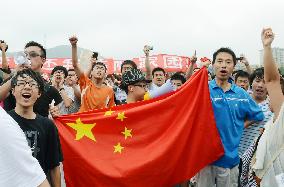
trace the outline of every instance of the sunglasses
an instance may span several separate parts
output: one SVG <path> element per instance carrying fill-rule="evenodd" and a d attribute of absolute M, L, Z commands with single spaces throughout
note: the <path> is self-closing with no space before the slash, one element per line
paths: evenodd
<path fill-rule="evenodd" d="M 29 58 L 27 57 L 34 58 L 40 56 L 41 56 L 41 55 L 37 53 L 32 51 L 32 52 L 27 53 L 26 51 L 25 54 L 27 58 Z"/>
<path fill-rule="evenodd" d="M 137 86 L 143 88 L 147 88 L 149 87 L 145 84 L 134 84 L 134 86 Z"/>

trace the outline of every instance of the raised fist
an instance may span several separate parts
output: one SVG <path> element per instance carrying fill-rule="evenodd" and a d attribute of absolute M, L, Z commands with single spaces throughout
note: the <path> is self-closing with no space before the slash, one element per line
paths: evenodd
<path fill-rule="evenodd" d="M 78 39 L 76 36 L 73 36 L 69 38 L 70 44 L 73 46 L 77 45 Z"/>
<path fill-rule="evenodd" d="M 268 47 L 271 46 L 272 43 L 274 39 L 274 33 L 273 33 L 271 28 L 265 28 L 267 29 L 263 29 L 261 35 L 262 42 L 264 47 Z"/>

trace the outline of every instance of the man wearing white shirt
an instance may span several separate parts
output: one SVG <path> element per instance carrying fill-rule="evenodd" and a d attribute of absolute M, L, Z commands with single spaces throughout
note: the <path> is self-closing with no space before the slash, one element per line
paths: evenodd
<path fill-rule="evenodd" d="M 40 165 L 36 159 L 32 155 L 31 149 L 28 145 L 26 138 L 23 132 L 15 121 L 0 107 L 0 122 L 1 126 L 0 135 L 0 167 L 1 165 L 0 174 L 0 186 L 4 186 L 15 187 L 19 186 L 24 187 L 36 186 L 45 187 L 49 187 L 46 177 Z"/>

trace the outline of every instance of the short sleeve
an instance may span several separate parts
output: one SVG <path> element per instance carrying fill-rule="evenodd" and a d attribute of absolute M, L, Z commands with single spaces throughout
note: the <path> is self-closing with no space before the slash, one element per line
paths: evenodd
<path fill-rule="evenodd" d="M 0 122 L 1 126 L 0 135 L 0 163 L 1 167 L 0 174 L 0 186 L 21 186 L 25 187 L 32 186 L 39 186 L 46 178 L 46 177 L 40 165 L 36 159 L 32 155 L 31 149 L 28 145 L 26 138 L 23 132 L 18 125 L 7 113 L 0 109 Z"/>
<path fill-rule="evenodd" d="M 248 115 L 246 115 L 248 119 L 248 120 L 255 121 L 262 121 L 264 119 L 264 115 L 261 108 L 258 105 L 252 98 L 249 94 L 245 93 L 247 94 L 248 104 L 247 108 L 246 106 L 247 112 L 246 110 L 247 114 Z"/>
<path fill-rule="evenodd" d="M 69 99 L 71 99 L 74 103 L 75 97 L 75 96 L 73 88 L 71 87 L 64 86 L 64 88 Z"/>
<path fill-rule="evenodd" d="M 59 104 L 63 101 L 61 96 L 58 90 L 52 86 L 51 85 L 50 90 L 52 93 L 52 100 L 53 98 L 55 102 L 55 106 Z"/>
<path fill-rule="evenodd" d="M 52 121 L 46 118 L 47 122 L 48 130 L 47 145 L 49 145 L 47 151 L 47 162 L 48 160 L 47 164 L 46 162 L 48 169 L 52 169 L 58 166 L 59 166 L 60 162 L 63 161 L 62 151 L 61 150 L 61 146 L 58 134 L 58 131 L 56 127 Z"/>
<path fill-rule="evenodd" d="M 81 74 L 80 78 L 79 76 L 79 81 L 78 82 L 81 90 L 82 90 L 87 87 L 87 86 L 90 81 L 89 77 L 88 79 L 85 74 Z"/>

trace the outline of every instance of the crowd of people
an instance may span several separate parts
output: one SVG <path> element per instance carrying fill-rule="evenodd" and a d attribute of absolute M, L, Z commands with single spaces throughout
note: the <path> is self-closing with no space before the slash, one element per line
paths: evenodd
<path fill-rule="evenodd" d="M 253 70 L 245 57 L 237 58 L 234 52 L 228 48 L 220 48 L 213 55 L 212 61 L 208 59 L 197 66 L 197 58 L 195 53 L 190 59 L 191 64 L 186 72 L 177 72 L 170 75 L 162 68 L 158 67 L 151 69 L 149 58 L 151 47 L 144 46 L 146 72 L 142 72 L 132 60 L 125 60 L 121 65 L 121 74 L 109 74 L 106 65 L 98 60 L 95 55 L 91 59 L 87 71 L 83 71 L 78 62 L 77 49 L 78 38 L 74 36 L 69 38 L 72 54 L 72 61 L 73 69 L 67 69 L 62 66 L 56 66 L 52 71 L 48 80 L 43 79 L 41 75 L 43 65 L 46 60 L 46 51 L 42 45 L 33 41 L 27 43 L 24 48 L 27 63 L 20 63 L 11 71 L 6 58 L 7 45 L 4 41 L 0 41 L 0 48 L 2 52 L 2 67 L 0 71 L 0 99 L 1 103 L 0 112 L 2 129 L 0 133 L 0 162 L 2 168 L 0 174 L 0 186 L 52 186 L 56 187 L 64 185 L 62 162 L 64 158 L 61 148 L 59 135 L 52 119 L 62 115 L 83 112 L 151 99 L 178 89 L 196 72 L 203 66 L 208 67 L 213 66 L 213 73 L 208 71 L 208 83 L 216 124 L 224 149 L 224 155 L 214 162 L 204 168 L 194 177 L 178 185 L 181 186 L 216 187 L 251 186 L 275 186 L 283 184 L 284 160 L 283 148 L 284 142 L 283 102 L 284 82 L 272 57 L 271 46 L 274 36 L 271 28 L 262 30 L 262 40 L 264 51 L 264 67 Z M 235 70 L 235 67 L 238 62 L 243 63 L 247 70 Z"/>

